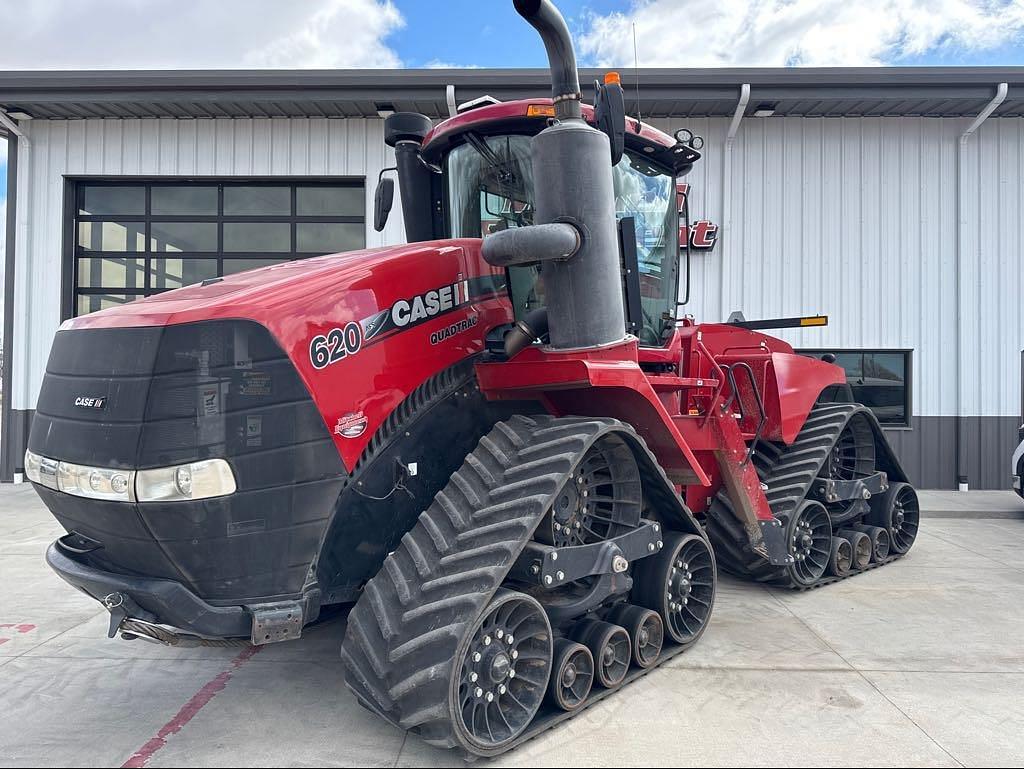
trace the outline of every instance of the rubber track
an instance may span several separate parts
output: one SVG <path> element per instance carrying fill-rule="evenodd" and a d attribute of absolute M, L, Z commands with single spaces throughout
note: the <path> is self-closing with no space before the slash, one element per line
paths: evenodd
<path fill-rule="evenodd" d="M 483 611 L 548 509 L 551 501 L 587 450 L 602 435 L 616 431 L 644 446 L 632 429 L 615 419 L 536 416 L 517 416 L 496 425 L 478 444 L 370 582 L 349 616 L 342 652 L 347 684 L 364 705 L 397 726 L 420 735 L 427 742 L 440 747 L 467 747 L 456 737 L 449 708 L 449 693 L 457 648 L 469 624 Z"/>
<path fill-rule="evenodd" d="M 754 459 L 760 478 L 768 487 L 766 495 L 773 514 L 786 523 L 806 496 L 844 427 L 854 415 L 868 410 L 860 404 L 841 403 L 837 404 L 819 404 L 813 408 L 795 441 L 785 448 L 765 441 L 758 444 Z M 892 555 L 880 562 L 873 562 L 865 569 L 850 572 L 845 578 L 826 575 L 809 586 L 792 580 L 787 568 L 771 565 L 744 546 L 745 537 L 724 489 L 716 496 L 708 513 L 707 532 L 713 544 L 719 564 L 728 572 L 754 580 L 801 590 L 817 588 L 883 565 L 901 556 Z"/>

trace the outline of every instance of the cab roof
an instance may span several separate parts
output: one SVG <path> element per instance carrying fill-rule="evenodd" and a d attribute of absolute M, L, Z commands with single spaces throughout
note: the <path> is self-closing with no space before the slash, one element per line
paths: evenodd
<path fill-rule="evenodd" d="M 496 103 L 473 108 L 438 123 L 425 137 L 420 150 L 421 157 L 430 165 L 438 165 L 447 152 L 462 141 L 462 137 L 470 131 L 484 135 L 504 134 L 508 133 L 530 135 L 540 132 L 553 116 L 553 102 L 549 97 Z M 653 161 L 683 174 L 700 157 L 699 153 L 678 143 L 675 138 L 628 115 L 625 141 L 627 149 L 644 153 Z M 582 104 L 583 119 L 595 126 L 594 106 Z"/>

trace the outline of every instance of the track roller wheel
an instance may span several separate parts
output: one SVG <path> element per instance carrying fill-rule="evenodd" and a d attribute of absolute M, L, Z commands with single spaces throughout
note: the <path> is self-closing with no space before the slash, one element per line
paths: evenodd
<path fill-rule="evenodd" d="M 871 538 L 863 532 L 852 529 L 841 529 L 838 536 L 850 542 L 852 550 L 852 558 L 851 567 L 855 570 L 861 570 L 867 567 L 871 560 L 872 552 L 872 545 Z"/>
<path fill-rule="evenodd" d="M 594 658 L 589 648 L 581 644 L 563 638 L 556 641 L 551 675 L 549 682 L 549 698 L 556 706 L 565 711 L 573 711 L 584 703 L 591 690 L 594 679 Z"/>
<path fill-rule="evenodd" d="M 628 633 L 623 627 L 606 622 L 595 620 L 583 620 L 574 627 L 572 634 L 573 639 L 588 647 L 594 658 L 596 681 L 606 688 L 613 688 L 621 684 L 627 673 L 630 665 L 632 644 Z"/>
<path fill-rule="evenodd" d="M 867 517 L 867 523 L 887 529 L 890 536 L 890 549 L 892 553 L 902 555 L 909 551 L 916 538 L 920 519 L 920 509 L 916 492 L 910 484 L 899 482 L 891 484 L 888 490 L 882 496 L 872 500 L 872 512 Z"/>
<path fill-rule="evenodd" d="M 825 506 L 815 501 L 805 500 L 787 523 L 787 537 L 790 553 L 795 561 L 787 567 L 793 582 L 806 586 L 814 584 L 824 575 L 828 567 L 832 548 L 832 531 L 831 520 Z"/>
<path fill-rule="evenodd" d="M 462 659 L 458 675 L 452 679 L 451 703 L 454 724 L 463 742 L 487 751 L 499 749 L 516 739 L 530 724 L 543 701 L 552 665 L 552 634 L 548 618 L 540 604 L 529 595 L 506 589 L 499 589 L 494 598 L 479 616 L 474 627 L 464 636 L 456 659 Z"/>
<path fill-rule="evenodd" d="M 620 625 L 626 629 L 632 641 L 632 657 L 635 664 L 642 668 L 649 668 L 656 662 L 662 649 L 664 637 L 664 624 L 658 612 L 642 607 L 626 604 L 620 604 L 612 609 L 607 618 L 609 622 Z"/>
<path fill-rule="evenodd" d="M 870 539 L 872 561 L 876 562 L 880 562 L 884 560 L 888 557 L 890 549 L 890 539 L 888 529 L 876 526 L 858 525 L 854 529 L 867 535 Z"/>
<path fill-rule="evenodd" d="M 829 560 L 829 566 L 828 570 L 831 575 L 839 577 L 843 577 L 848 575 L 851 568 L 853 557 L 853 549 L 850 541 L 841 537 L 834 536 L 832 539 L 832 548 Z"/>
<path fill-rule="evenodd" d="M 675 643 L 687 645 L 696 641 L 704 631 L 711 614 L 716 588 L 716 565 L 711 548 L 704 538 L 697 535 L 666 531 L 663 538 L 664 546 L 657 554 L 640 560 L 635 566 L 632 599 L 634 603 L 660 613 L 666 634 Z"/>

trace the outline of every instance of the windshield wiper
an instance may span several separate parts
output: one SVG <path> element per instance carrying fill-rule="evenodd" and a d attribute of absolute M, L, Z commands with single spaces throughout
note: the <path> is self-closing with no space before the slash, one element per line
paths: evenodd
<path fill-rule="evenodd" d="M 496 174 L 497 182 L 510 188 L 516 184 L 517 178 L 508 161 L 503 159 L 478 135 L 469 131 L 465 136 L 467 141 Z"/>

